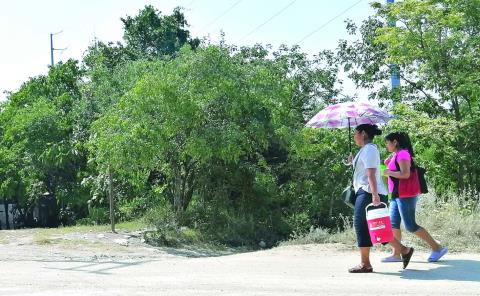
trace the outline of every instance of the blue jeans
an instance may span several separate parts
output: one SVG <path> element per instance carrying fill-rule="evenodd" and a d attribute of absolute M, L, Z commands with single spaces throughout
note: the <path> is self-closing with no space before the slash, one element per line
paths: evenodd
<path fill-rule="evenodd" d="M 393 198 L 390 202 L 390 213 L 392 228 L 396 229 L 400 229 L 400 225 L 403 219 L 404 226 L 408 231 L 413 233 L 420 229 L 420 226 L 415 222 L 416 205 L 419 197 L 410 197 L 408 198 Z"/>
<path fill-rule="evenodd" d="M 366 218 L 366 214 L 365 210 L 366 206 L 372 202 L 372 194 L 371 194 L 361 189 L 356 192 L 356 199 L 354 211 L 354 226 L 356 234 L 357 242 L 358 247 L 372 247 L 372 243 L 371 241 Z M 383 195 L 380 195 L 381 202 L 387 203 L 387 197 Z"/>

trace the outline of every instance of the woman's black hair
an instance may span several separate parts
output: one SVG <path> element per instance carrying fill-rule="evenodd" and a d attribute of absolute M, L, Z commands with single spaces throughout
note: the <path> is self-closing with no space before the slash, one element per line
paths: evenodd
<path fill-rule="evenodd" d="M 362 124 L 354 128 L 359 132 L 360 132 L 364 131 L 367 135 L 370 140 L 373 140 L 374 136 L 383 134 L 382 133 L 382 132 L 378 127 L 377 125 L 366 124 Z"/>
<path fill-rule="evenodd" d="M 385 136 L 385 140 L 392 142 L 395 140 L 398 142 L 399 149 L 406 149 L 408 150 L 411 157 L 415 156 L 414 155 L 413 148 L 409 137 L 407 133 L 403 132 L 393 132 Z"/>

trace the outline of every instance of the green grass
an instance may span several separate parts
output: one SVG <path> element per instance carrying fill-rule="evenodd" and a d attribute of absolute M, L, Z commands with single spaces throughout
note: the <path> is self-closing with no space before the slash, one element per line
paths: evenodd
<path fill-rule="evenodd" d="M 448 246 L 450 251 L 455 252 L 472 252 L 476 253 L 480 252 L 480 205 L 478 201 L 474 202 L 464 196 L 452 195 L 448 198 L 448 202 L 437 202 L 434 194 L 421 195 L 417 208 L 417 223 L 424 228 L 439 242 L 443 245 Z M 348 248 L 355 248 L 356 244 L 355 234 L 350 219 L 344 219 L 345 230 L 340 232 L 330 231 L 323 229 L 312 229 L 309 233 L 302 235 L 293 235 L 292 239 L 281 243 L 280 245 L 290 245 L 320 243 L 339 243 Z M 402 241 L 407 245 L 412 245 L 419 249 L 427 252 L 430 250 L 429 246 L 413 234 L 409 233 L 402 228 Z M 376 248 L 388 250 L 388 246 L 376 246 Z"/>

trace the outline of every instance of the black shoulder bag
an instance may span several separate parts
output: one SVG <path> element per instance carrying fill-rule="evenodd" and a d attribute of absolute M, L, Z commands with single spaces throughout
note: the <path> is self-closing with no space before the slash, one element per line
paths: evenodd
<path fill-rule="evenodd" d="M 412 166 L 416 169 L 419 183 L 420 186 L 420 190 L 422 194 L 428 193 L 428 188 L 427 183 L 425 177 L 426 169 L 418 165 L 419 164 L 414 163 L 413 158 L 412 157 Z"/>

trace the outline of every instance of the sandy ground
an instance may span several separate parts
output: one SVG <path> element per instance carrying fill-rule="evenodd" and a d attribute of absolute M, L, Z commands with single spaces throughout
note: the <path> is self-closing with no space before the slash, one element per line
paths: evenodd
<path fill-rule="evenodd" d="M 372 255 L 374 274 L 348 274 L 347 269 L 359 262 L 358 253 L 337 245 L 311 245 L 282 247 L 262 251 L 242 253 L 160 248 L 149 247 L 141 242 L 135 234 L 121 233 L 117 235 L 93 233 L 64 235 L 62 242 L 39 245 L 32 242 L 34 231 L 0 231 L 0 295 L 27 295 L 31 296 L 64 295 L 270 295 L 464 295 L 480 295 L 480 254 L 447 254 L 444 260 L 437 263 L 426 263 L 427 253 L 415 252 L 408 269 L 402 270 L 401 263 L 380 263 L 380 258 L 386 254 L 374 249 Z"/>

